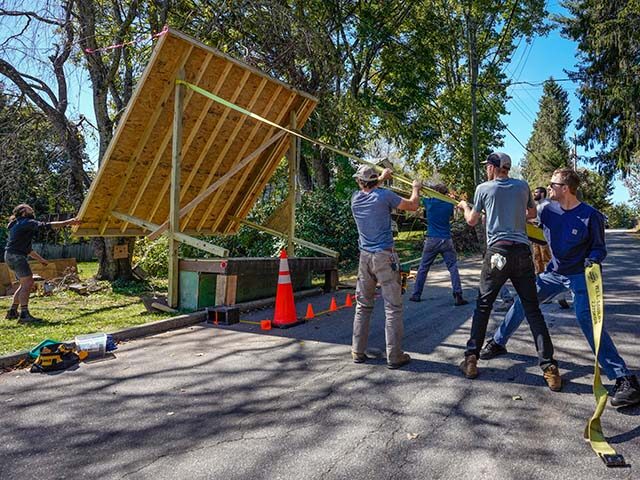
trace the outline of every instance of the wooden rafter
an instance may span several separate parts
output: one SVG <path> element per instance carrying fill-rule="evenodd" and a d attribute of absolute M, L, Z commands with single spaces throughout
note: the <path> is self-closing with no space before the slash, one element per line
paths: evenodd
<path fill-rule="evenodd" d="M 231 193 L 228 197 L 233 201 L 235 200 L 243 186 L 253 171 L 245 170 L 240 180 L 233 189 Z M 225 204 L 223 204 L 221 210 L 216 217 L 211 228 L 211 231 L 215 231 L 224 219 L 231 207 L 230 201 Z M 213 206 L 217 204 L 222 193 L 223 192 L 219 192 L 212 200 L 204 216 L 210 216 Z M 290 95 L 286 102 L 285 107 L 282 111 L 286 111 L 290 108 L 295 99 L 295 95 Z M 282 145 L 279 145 L 273 152 L 270 157 L 271 159 L 282 150 Z M 280 123 L 285 120 L 284 115 L 282 114 L 276 119 L 276 123 Z M 268 135 L 272 135 L 276 129 L 272 126 L 268 131 Z M 241 200 L 242 201 L 246 201 L 246 198 Z"/>
<path fill-rule="evenodd" d="M 231 178 L 240 171 L 249 165 L 265 150 L 270 147 L 284 136 L 284 132 L 277 132 L 276 134 L 237 164 L 228 172 L 211 185 L 204 191 L 197 196 L 179 211 L 179 218 L 183 217 L 193 209 L 195 208 L 212 193 L 226 183 Z M 168 221 L 160 226 L 146 237 L 152 241 L 156 239 L 168 229 Z"/>
<path fill-rule="evenodd" d="M 156 128 L 156 123 L 160 117 L 163 110 L 163 106 L 173 91 L 174 87 L 170 84 L 167 84 L 164 89 L 161 95 L 161 101 L 155 108 L 143 133 L 139 139 L 137 146 L 128 164 L 125 174 L 119 184 L 116 192 L 113 196 L 108 206 L 108 210 L 113 210 L 119 202 L 129 180 L 132 174 L 138 166 L 141 154 L 151 134 Z M 181 60 L 177 65 L 176 69 L 179 70 L 183 68 L 193 48 L 191 45 L 186 55 L 177 58 Z M 100 228 L 101 232 L 105 231 L 110 217 L 106 215 Z"/>
<path fill-rule="evenodd" d="M 175 239 L 180 242 L 207 252 L 220 257 L 228 257 L 229 253 L 227 249 L 215 245 L 208 242 L 192 237 L 189 235 L 196 232 L 181 232 L 174 234 Z M 147 231 L 152 231 L 157 229 L 159 225 L 147 221 L 133 216 L 114 211 L 112 211 L 111 215 L 120 220 L 135 225 Z"/>

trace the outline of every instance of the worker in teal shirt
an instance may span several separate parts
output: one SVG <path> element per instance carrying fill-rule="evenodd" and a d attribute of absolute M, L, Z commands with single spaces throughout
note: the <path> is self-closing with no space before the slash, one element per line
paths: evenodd
<path fill-rule="evenodd" d="M 435 198 L 423 198 L 422 203 L 424 207 L 427 224 L 427 234 L 425 239 L 421 262 L 417 273 L 413 291 L 410 300 L 416 302 L 421 301 L 421 297 L 429 270 L 438 255 L 442 255 L 450 274 L 453 291 L 454 305 L 461 306 L 469 303 L 463 298 L 460 277 L 457 265 L 457 256 L 451 234 L 450 222 L 453 216 L 454 210 L 454 204 Z M 445 195 L 449 193 L 446 185 L 439 184 L 432 188 Z"/>

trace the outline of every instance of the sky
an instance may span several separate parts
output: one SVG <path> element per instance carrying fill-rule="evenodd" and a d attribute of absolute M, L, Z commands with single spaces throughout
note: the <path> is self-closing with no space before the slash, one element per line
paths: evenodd
<path fill-rule="evenodd" d="M 573 70 L 577 61 L 576 43 L 561 37 L 559 30 L 554 29 L 545 37 L 537 37 L 529 44 L 522 42 L 513 56 L 510 64 L 504 71 L 512 82 L 525 81 L 533 83 L 542 82 L 552 76 L 556 79 L 568 78 L 564 70 Z M 538 110 L 538 103 L 543 91 L 543 86 L 515 85 L 508 89 L 511 99 L 507 105 L 508 114 L 501 118 L 517 139 L 505 130 L 504 146 L 502 150 L 509 154 L 516 165 L 525 157 L 525 150 L 518 142 L 526 145 L 531 133 Z M 569 138 L 573 138 L 575 131 L 575 123 L 579 116 L 579 101 L 576 95 L 577 83 L 563 81 L 559 84 L 567 91 L 570 103 L 571 123 L 568 134 Z M 628 203 L 630 195 L 620 179 L 615 179 L 612 199 L 614 203 Z M 553 0 L 547 4 L 547 9 L 553 13 L 565 13 L 563 9 Z M 579 146 L 577 150 L 578 155 L 593 155 L 593 151 L 586 152 Z M 579 162 L 578 166 L 587 167 L 591 166 Z"/>

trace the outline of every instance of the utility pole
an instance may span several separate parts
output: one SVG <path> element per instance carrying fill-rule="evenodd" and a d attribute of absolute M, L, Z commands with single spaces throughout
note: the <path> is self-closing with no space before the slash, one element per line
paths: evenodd
<path fill-rule="evenodd" d="M 573 170 L 577 172 L 577 161 L 578 157 L 577 152 L 577 136 L 575 132 L 574 131 L 573 144 L 572 158 L 573 166 Z"/>
<path fill-rule="evenodd" d="M 475 22 L 473 18 L 473 13 L 470 6 L 467 18 L 468 37 L 469 47 L 469 66 L 470 86 L 471 108 L 471 134 L 474 181 L 475 186 L 479 185 L 480 181 L 480 170 L 478 154 L 477 110 L 477 85 L 478 73 L 477 50 L 477 43 L 475 26 Z"/>

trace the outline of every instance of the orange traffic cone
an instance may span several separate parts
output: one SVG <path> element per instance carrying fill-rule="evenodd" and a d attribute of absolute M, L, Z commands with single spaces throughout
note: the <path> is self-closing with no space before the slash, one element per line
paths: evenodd
<path fill-rule="evenodd" d="M 352 307 L 353 305 L 352 301 L 351 294 L 347 293 L 346 297 L 345 306 L 346 307 Z"/>
<path fill-rule="evenodd" d="M 332 297 L 329 310 L 331 312 L 337 311 L 338 309 L 337 304 L 335 298 L 336 297 Z"/>
<path fill-rule="evenodd" d="M 272 324 L 277 327 L 284 328 L 298 324 L 293 294 L 293 290 L 287 258 L 286 251 L 282 250 L 280 256 L 280 264 L 274 316 Z"/>
<path fill-rule="evenodd" d="M 305 317 L 305 320 L 309 320 L 315 318 L 315 315 L 313 309 L 312 304 L 309 303 L 307 309 Z"/>

